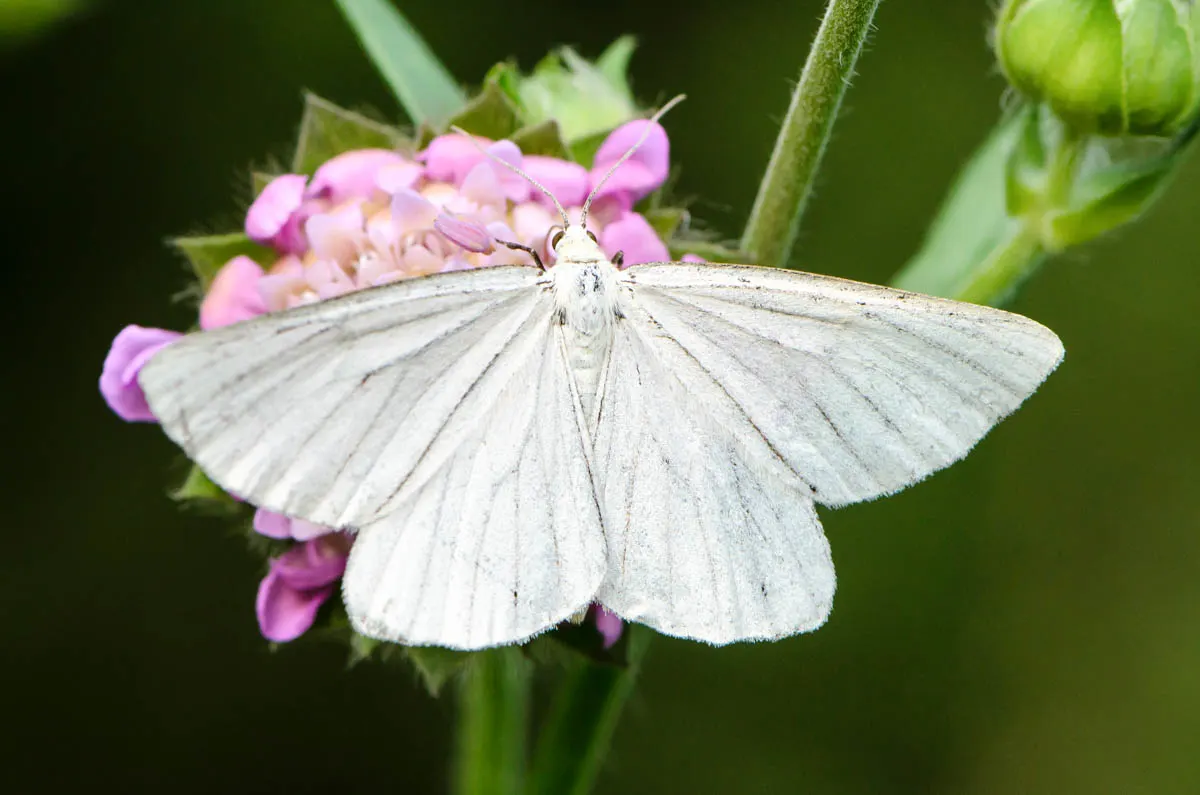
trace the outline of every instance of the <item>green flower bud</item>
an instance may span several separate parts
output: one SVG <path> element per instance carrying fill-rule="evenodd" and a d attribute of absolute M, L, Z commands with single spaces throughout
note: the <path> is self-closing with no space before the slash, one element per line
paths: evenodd
<path fill-rule="evenodd" d="M 1200 94 L 1200 43 L 1194 42 L 1200 6 L 1195 0 L 1007 0 L 1001 9 L 993 38 L 999 61 L 1010 82 L 1023 93 L 1050 106 L 1068 124 L 1081 131 L 1110 135 L 1123 134 L 1169 136 L 1178 131 L 1196 111 Z"/>

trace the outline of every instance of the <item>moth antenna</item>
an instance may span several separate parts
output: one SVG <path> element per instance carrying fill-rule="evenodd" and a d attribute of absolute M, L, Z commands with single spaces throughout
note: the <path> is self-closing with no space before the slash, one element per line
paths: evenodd
<path fill-rule="evenodd" d="M 623 164 L 637 151 L 644 142 L 653 128 L 651 124 L 655 123 L 671 109 L 687 97 L 683 94 L 679 94 L 662 106 L 649 120 L 640 137 L 611 167 L 593 189 L 586 199 L 581 211 L 581 225 L 586 227 L 586 220 L 592 201 L 600 189 L 617 170 Z"/>
<path fill-rule="evenodd" d="M 506 161 L 489 151 L 478 142 L 475 137 L 471 135 L 456 125 L 451 125 L 449 129 L 468 138 L 471 144 L 487 157 L 518 175 L 540 191 L 550 199 L 559 213 L 565 225 L 569 223 L 569 218 L 565 210 L 553 193 L 518 167 Z"/>

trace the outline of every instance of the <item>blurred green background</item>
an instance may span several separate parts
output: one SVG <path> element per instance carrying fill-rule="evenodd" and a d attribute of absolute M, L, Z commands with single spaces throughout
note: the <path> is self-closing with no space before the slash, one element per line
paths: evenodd
<path fill-rule="evenodd" d="M 184 266 L 161 245 L 167 235 L 235 228 L 249 199 L 247 169 L 287 156 L 306 87 L 343 104 L 400 114 L 330 2 L 318 0 L 93 1 L 54 25 L 21 14 L 34 0 L 0 0 L 5 202 L 5 485 L 8 544 L 2 558 L 4 642 L 0 704 L 8 729 L 0 751 L 8 791 L 62 791 L 106 783 L 125 791 L 445 792 L 452 701 L 428 698 L 405 670 L 370 665 L 346 672 L 342 648 L 309 644 L 271 653 L 257 633 L 252 606 L 260 564 L 219 521 L 180 512 L 163 491 L 181 471 L 175 450 L 154 426 L 126 426 L 106 409 L 95 385 L 110 339 L 126 323 L 182 328 L 192 322 L 186 307 L 168 300 L 188 283 Z M 666 638 L 656 642 L 597 791 L 607 793 L 1200 793 L 1200 309 L 1195 209 L 1200 198 L 1200 162 L 1193 161 L 1150 218 L 1053 264 L 1024 289 L 1014 308 L 1052 327 L 1067 344 L 1067 361 L 1025 408 L 991 434 L 965 462 L 891 499 L 824 514 L 841 582 L 832 619 L 820 632 L 775 643 L 716 649 Z M 739 233 L 823 2 L 695 1 L 682 8 L 623 0 L 595 3 L 406 0 L 400 6 L 462 83 L 477 81 L 493 62 L 515 55 L 526 68 L 560 42 L 592 55 L 625 31 L 640 36 L 632 80 L 646 103 L 685 91 L 690 99 L 667 118 L 682 194 L 696 213 L 729 238 Z M 915 248 L 951 177 L 997 117 L 1005 90 L 986 45 L 989 2 L 884 2 L 802 232 L 800 262 L 807 270 L 885 282 Z"/>

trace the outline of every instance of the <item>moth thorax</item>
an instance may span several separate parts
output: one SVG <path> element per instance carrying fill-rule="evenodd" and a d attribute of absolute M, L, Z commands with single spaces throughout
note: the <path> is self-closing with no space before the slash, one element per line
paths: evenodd
<path fill-rule="evenodd" d="M 561 258 L 551 271 L 554 278 L 554 293 L 557 309 L 564 323 L 584 335 L 595 335 L 609 329 L 616 315 L 617 279 L 617 269 L 606 259 L 583 261 Z"/>

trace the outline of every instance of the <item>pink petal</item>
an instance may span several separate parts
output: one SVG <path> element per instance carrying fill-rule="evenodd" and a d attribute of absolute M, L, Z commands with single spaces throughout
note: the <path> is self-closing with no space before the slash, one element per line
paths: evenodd
<path fill-rule="evenodd" d="M 503 203 L 505 199 L 505 189 L 502 181 L 494 168 L 489 164 L 480 162 L 465 176 L 459 188 L 460 196 L 478 205 L 498 205 Z"/>
<path fill-rule="evenodd" d="M 556 214 L 552 214 L 544 205 L 529 202 L 520 204 L 513 208 L 512 215 L 514 233 L 516 242 L 521 242 L 536 247 L 542 245 L 550 229 L 556 225 L 561 226 L 561 220 Z"/>
<path fill-rule="evenodd" d="M 598 150 L 590 173 L 593 186 L 597 185 L 609 170 L 641 136 L 649 124 L 653 126 L 641 146 L 605 183 L 598 196 L 614 195 L 620 197 L 627 208 L 662 185 L 669 172 L 669 139 L 661 125 L 644 120 L 635 120 L 622 125 L 612 132 Z"/>
<path fill-rule="evenodd" d="M 360 204 L 352 204 L 337 208 L 325 213 L 318 213 L 307 219 L 305 226 L 305 231 L 311 246 L 311 251 L 320 259 L 342 262 L 349 262 L 357 257 L 361 244 L 365 238 L 363 213 Z"/>
<path fill-rule="evenodd" d="M 258 590 L 256 601 L 256 613 L 261 634 L 269 640 L 280 643 L 292 641 L 300 636 L 312 626 L 320 606 L 332 595 L 334 588 L 332 584 L 317 589 L 301 590 L 290 586 L 276 570 L 272 569 L 262 581 Z"/>
<path fill-rule="evenodd" d="M 281 555 L 271 560 L 271 570 L 278 573 L 291 588 L 306 590 L 323 587 L 336 581 L 345 571 L 348 549 L 343 536 L 329 535 L 297 543 Z"/>
<path fill-rule="evenodd" d="M 424 171 L 421 165 L 409 161 L 383 166 L 376 176 L 376 187 L 388 194 L 393 194 L 401 190 L 413 188 L 420 179 Z"/>
<path fill-rule="evenodd" d="M 302 253 L 307 247 L 302 231 L 303 217 L 302 207 L 307 179 L 304 175 L 288 174 L 277 177 L 266 186 L 252 204 L 247 213 L 245 224 L 245 232 L 251 239 L 263 244 L 272 246 L 282 253 Z"/>
<path fill-rule="evenodd" d="M 494 248 L 492 238 L 485 226 L 473 218 L 444 211 L 435 219 L 434 228 L 454 244 L 468 251 L 479 253 L 490 253 Z"/>
<path fill-rule="evenodd" d="M 260 534 L 274 539 L 286 539 L 290 538 L 300 541 L 307 541 L 334 532 L 331 528 L 302 520 L 290 518 L 282 514 L 262 508 L 258 508 L 253 519 L 254 530 Z"/>
<path fill-rule="evenodd" d="M 291 537 L 291 519 L 279 513 L 262 508 L 258 508 L 254 516 L 253 525 L 254 530 L 264 536 L 276 539 L 286 539 Z"/>
<path fill-rule="evenodd" d="M 523 170 L 534 180 L 541 184 L 554 195 L 564 207 L 579 206 L 585 200 L 590 188 L 590 179 L 588 171 L 581 165 L 557 158 L 531 155 L 523 158 Z M 532 199 L 553 210 L 553 203 L 540 191 L 534 188 L 529 192 Z"/>
<path fill-rule="evenodd" d="M 681 262 L 698 263 L 704 263 L 707 261 L 697 255 L 690 253 L 682 255 Z"/>
<path fill-rule="evenodd" d="M 525 178 L 488 157 L 486 161 L 493 168 L 502 187 L 504 196 L 510 201 L 517 202 L 523 202 L 529 199 L 531 187 Z M 486 148 L 490 155 L 519 168 L 523 168 L 522 153 L 516 144 L 507 140 L 501 140 Z"/>
<path fill-rule="evenodd" d="M 594 605 L 590 611 L 597 630 L 603 639 L 603 649 L 610 649 L 620 638 L 623 631 L 623 622 L 617 615 L 598 605 Z"/>
<path fill-rule="evenodd" d="M 337 532 L 332 528 L 326 526 L 299 519 L 292 519 L 290 529 L 292 538 L 298 541 L 307 541 L 331 534 Z"/>
<path fill-rule="evenodd" d="M 100 391 L 109 406 L 118 416 L 127 421 L 155 421 L 137 379 L 141 369 L 155 353 L 184 335 L 173 331 L 129 325 L 116 336 L 105 359 L 99 381 Z"/>
<path fill-rule="evenodd" d="M 258 290 L 258 282 L 263 276 L 263 270 L 255 261 L 244 255 L 239 255 L 225 264 L 216 275 L 200 307 L 200 327 L 206 330 L 242 321 L 265 313 L 267 309 Z"/>
<path fill-rule="evenodd" d="M 619 219 L 607 225 L 600 233 L 600 244 L 605 253 L 612 257 L 619 251 L 624 252 L 624 266 L 653 262 L 663 262 L 671 260 L 666 246 L 646 219 L 638 213 L 629 212 Z"/>
<path fill-rule="evenodd" d="M 422 195 L 412 190 L 402 190 L 394 194 L 391 205 L 391 215 L 399 234 L 432 228 L 434 222 L 438 214 L 438 209 Z"/>
<path fill-rule="evenodd" d="M 420 276 L 442 271 L 446 264 L 444 258 L 437 256 L 426 247 L 420 244 L 409 247 L 403 257 L 403 271 L 406 276 Z"/>
<path fill-rule="evenodd" d="M 419 157 L 425 162 L 426 176 L 430 179 L 459 185 L 472 168 L 485 158 L 468 137 L 454 133 L 435 137 Z M 476 137 L 479 144 L 486 147 L 492 142 L 488 138 Z"/>
<path fill-rule="evenodd" d="M 378 179 L 383 170 L 392 167 L 401 167 L 410 163 L 405 158 L 396 152 L 380 149 L 363 149 L 345 152 L 332 158 L 317 169 L 306 192 L 306 197 L 326 199 L 335 204 L 350 198 L 370 199 L 378 189 Z"/>
<path fill-rule="evenodd" d="M 478 164 L 488 162 L 500 187 L 501 195 L 511 201 L 526 201 L 529 195 L 529 184 L 513 171 L 491 160 L 465 136 L 452 134 L 436 137 L 421 155 L 426 165 L 425 173 L 429 179 L 446 182 L 462 187 L 467 177 Z M 519 148 L 509 140 L 490 142 L 487 138 L 476 137 L 476 141 L 492 155 L 518 167 L 522 167 L 522 156 Z"/>

